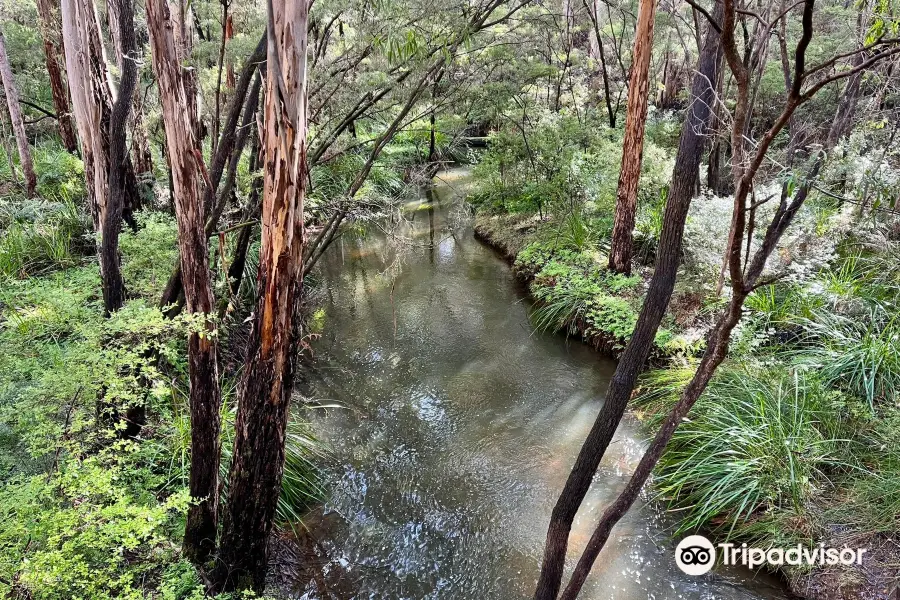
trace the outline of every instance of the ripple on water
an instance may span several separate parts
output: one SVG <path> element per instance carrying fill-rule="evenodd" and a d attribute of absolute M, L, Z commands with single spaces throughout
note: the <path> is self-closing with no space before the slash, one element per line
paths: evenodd
<path fill-rule="evenodd" d="M 530 597 L 537 576 L 548 516 L 579 448 L 600 407 L 614 364 L 561 336 L 535 334 L 528 324 L 528 307 L 506 264 L 462 229 L 449 236 L 450 187 L 438 185 L 432 218 L 417 216 L 406 230 L 417 244 L 399 253 L 377 232 L 365 238 L 346 235 L 324 258 L 327 328 L 314 344 L 315 358 L 304 373 L 303 395 L 342 403 L 347 408 L 316 410 L 310 416 L 320 436 L 334 448 L 335 461 L 328 473 L 331 497 L 300 539 L 322 565 L 312 582 L 300 581 L 298 597 L 511 599 Z M 731 572 L 692 580 L 675 569 L 665 521 L 641 501 L 621 522 L 602 553 L 582 595 L 585 600 L 710 599 L 746 600 L 784 597 L 779 591 L 760 584 L 745 585 L 745 575 Z M 633 420 L 622 423 L 572 530 L 571 561 L 588 540 L 602 507 L 623 487 L 643 449 Z M 445 173 L 443 178 L 457 187 L 465 182 L 458 173 Z M 436 248 L 427 247 L 432 222 Z M 402 253 L 402 265 L 393 262 Z"/>

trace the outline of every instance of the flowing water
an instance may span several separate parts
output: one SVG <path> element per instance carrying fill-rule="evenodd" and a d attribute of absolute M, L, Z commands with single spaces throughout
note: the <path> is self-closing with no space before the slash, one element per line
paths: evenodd
<path fill-rule="evenodd" d="M 548 517 L 580 446 L 601 406 L 615 364 L 579 343 L 560 336 L 534 333 L 528 322 L 529 303 L 507 264 L 473 238 L 471 228 L 457 222 L 467 172 L 455 169 L 440 174 L 433 189 L 405 208 L 406 220 L 399 225 L 371 227 L 366 234 L 346 234 L 323 258 L 325 329 L 312 344 L 313 356 L 298 390 L 313 400 L 344 407 L 309 410 L 316 434 L 329 444 L 335 457 L 328 473 L 329 499 L 321 513 L 310 518 L 301 539 L 309 560 L 320 564 L 311 580 L 294 590 L 298 597 L 511 599 L 530 598 L 537 575 Z M 770 579 L 734 570 L 693 579 L 676 568 L 666 520 L 642 500 L 619 524 L 597 562 L 581 596 L 587 600 L 784 598 L 782 591 Z M 604 460 L 571 534 L 570 568 L 589 537 L 602 507 L 622 489 L 643 448 L 637 424 L 626 418 Z"/>

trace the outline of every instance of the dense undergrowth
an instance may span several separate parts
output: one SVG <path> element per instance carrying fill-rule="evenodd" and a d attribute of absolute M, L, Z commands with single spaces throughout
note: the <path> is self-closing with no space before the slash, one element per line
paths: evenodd
<path fill-rule="evenodd" d="M 767 545 L 828 540 L 829 529 L 839 525 L 862 534 L 894 534 L 900 525 L 900 473 L 895 438 L 900 411 L 895 392 L 900 372 L 900 339 L 895 306 L 900 297 L 900 278 L 895 259 L 900 244 L 883 238 L 876 251 L 848 240 L 833 263 L 801 281 L 778 284 L 756 292 L 736 352 L 694 409 L 689 420 L 678 429 L 657 470 L 656 490 L 684 519 L 681 530 L 702 526 Z M 689 359 L 676 367 L 647 374 L 637 404 L 656 423 L 692 371 Z"/>
<path fill-rule="evenodd" d="M 822 194 L 806 204 L 770 261 L 769 272 L 780 275 L 777 282 L 754 291 L 746 303 L 745 316 L 733 340 L 730 357 L 675 435 L 656 470 L 651 492 L 677 517 L 674 535 L 700 530 L 714 533 L 718 539 L 752 543 L 762 548 L 821 543 L 879 547 L 878 540 L 895 539 L 900 528 L 900 459 L 895 441 L 900 418 L 900 403 L 896 394 L 900 380 L 900 323 L 895 315 L 900 296 L 899 243 L 894 222 L 875 214 L 861 220 L 858 206 L 840 204 Z M 476 210 L 476 233 L 512 259 L 519 275 L 528 281 L 535 304 L 532 317 L 536 328 L 567 332 L 613 355 L 622 350 L 633 330 L 653 264 L 667 185 L 663 175 L 675 148 L 655 145 L 653 120 L 648 125 L 651 162 L 644 160 L 637 225 L 634 277 L 612 274 L 606 267 L 617 164 L 586 173 L 579 170 L 580 158 L 616 135 L 607 129 L 592 139 L 568 136 L 569 150 L 554 147 L 564 176 L 536 184 L 527 147 L 499 134 L 476 171 L 480 188 L 469 198 Z M 682 263 L 676 288 L 634 403 L 637 413 L 654 432 L 694 371 L 713 317 L 729 291 L 716 292 L 732 199 L 703 190 L 693 201 L 686 228 Z M 872 168 L 852 168 L 863 160 L 853 138 L 838 149 L 822 175 L 823 185 L 850 186 Z M 786 574 L 795 586 L 810 573 L 796 567 Z M 559 141 L 538 126 L 531 133 L 538 148 L 545 137 Z M 541 203 L 533 199 L 546 185 L 556 190 Z M 760 195 L 777 192 L 780 181 L 761 186 Z M 882 180 L 892 171 L 879 167 Z"/>
<path fill-rule="evenodd" d="M 41 599 L 163 598 L 172 600 L 205 597 L 203 581 L 180 553 L 186 511 L 190 502 L 187 490 L 190 442 L 185 338 L 194 321 L 189 315 L 170 320 L 155 306 L 177 257 L 176 224 L 168 213 L 141 212 L 138 232 L 123 231 L 120 247 L 129 301 L 109 318 L 104 317 L 100 282 L 88 216 L 83 213 L 83 177 L 80 161 L 57 149 L 39 146 L 37 163 L 42 200 L 26 201 L 11 186 L 0 201 L 0 510 L 0 594 Z M 289 427 L 286 470 L 279 519 L 288 526 L 298 521 L 308 505 L 322 497 L 316 468 L 323 450 L 302 421 L 294 418 Z M 227 475 L 234 415 L 233 392 L 237 373 L 226 373 L 223 413 L 223 476 Z M 146 421 L 136 437 L 126 430 L 125 417 Z M 228 341 L 230 330 L 225 323 L 220 333 Z"/>

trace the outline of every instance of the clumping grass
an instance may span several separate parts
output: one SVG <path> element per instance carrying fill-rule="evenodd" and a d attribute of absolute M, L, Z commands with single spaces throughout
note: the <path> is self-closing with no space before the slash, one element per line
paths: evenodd
<path fill-rule="evenodd" d="M 677 431 L 655 471 L 653 493 L 679 518 L 678 533 L 700 529 L 761 547 L 784 547 L 800 543 L 813 545 L 830 540 L 835 531 L 852 531 L 856 535 L 895 535 L 900 527 L 900 455 L 895 450 L 900 411 L 896 389 L 900 388 L 900 335 L 895 306 L 900 299 L 899 270 L 891 261 L 900 245 L 888 242 L 877 252 L 860 252 L 857 246 L 807 279 L 790 279 L 756 290 L 747 300 L 748 317 L 729 358 Z M 665 368 L 645 374 L 635 405 L 638 414 L 654 431 L 694 372 L 696 361 L 674 361 Z"/>
<path fill-rule="evenodd" d="M 86 254 L 90 254 L 94 247 L 87 216 L 81 207 L 84 196 L 84 175 L 82 161 L 55 144 L 40 144 L 33 149 L 33 159 L 38 181 L 36 200 L 16 194 L 0 197 L 0 281 L 44 274 L 52 270 L 76 266 Z"/>
<path fill-rule="evenodd" d="M 787 507 L 800 508 L 811 497 L 827 486 L 832 473 L 854 468 L 847 461 L 846 440 L 835 437 L 842 415 L 837 398 L 816 379 L 794 372 L 762 371 L 732 366 L 722 370 L 676 432 L 656 471 L 655 492 L 682 517 L 679 532 L 705 527 L 733 533 L 735 528 L 766 512 Z M 688 367 L 680 370 L 666 370 L 650 373 L 644 378 L 644 389 L 638 404 L 652 412 L 651 424 L 656 425 L 677 397 L 693 370 Z"/>
<path fill-rule="evenodd" d="M 865 399 L 874 412 L 876 403 L 892 401 L 895 397 L 895 390 L 900 389 L 900 326 L 891 310 L 878 307 L 865 313 L 848 316 L 822 312 L 816 320 L 806 320 L 807 339 L 804 349 L 798 354 L 797 361 L 820 372 L 826 384 L 842 388 L 854 395 Z"/>
<path fill-rule="evenodd" d="M 74 266 L 80 262 L 82 257 L 91 251 L 93 244 L 88 232 L 87 218 L 72 200 L 60 202 L 38 201 L 8 202 L 0 204 L 0 280 L 7 280 L 44 274 L 52 270 Z"/>

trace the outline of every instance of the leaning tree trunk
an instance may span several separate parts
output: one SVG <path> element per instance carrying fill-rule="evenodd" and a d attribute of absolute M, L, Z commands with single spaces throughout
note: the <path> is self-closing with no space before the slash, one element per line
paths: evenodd
<path fill-rule="evenodd" d="M 218 471 L 220 452 L 220 416 L 221 394 L 219 386 L 215 324 L 210 318 L 215 308 L 209 266 L 207 238 L 204 228 L 204 211 L 198 181 L 203 159 L 194 134 L 192 98 L 185 80 L 182 59 L 173 33 L 174 25 L 166 0 L 146 0 L 147 18 L 150 34 L 153 66 L 160 94 L 168 155 L 171 169 L 181 267 L 187 310 L 202 316 L 199 331 L 193 331 L 188 338 L 191 426 L 191 461 L 189 486 L 191 495 L 195 502 L 188 511 L 183 548 L 186 555 L 196 563 L 203 563 L 214 549 L 217 531 Z"/>
<path fill-rule="evenodd" d="M 719 35 L 711 26 L 707 31 L 703 48 L 700 55 L 698 71 L 693 80 L 690 105 L 682 131 L 665 212 L 655 270 L 633 334 L 620 360 L 607 392 L 604 404 L 581 449 L 550 518 L 541 571 L 534 596 L 535 600 L 555 600 L 560 588 L 571 526 L 592 481 L 601 459 L 612 440 L 651 348 L 657 331 L 669 303 L 673 291 L 680 258 L 684 228 L 705 141 L 710 125 L 712 103 L 715 91 L 708 83 L 716 81 L 722 55 Z M 712 17 L 720 21 L 722 14 L 721 3 L 717 3 Z"/>
<path fill-rule="evenodd" d="M 60 30 L 57 20 L 57 7 L 49 0 L 37 0 L 38 11 L 40 16 L 44 54 L 58 126 L 63 144 L 67 151 L 74 153 L 78 151 L 77 138 L 70 113 L 69 98 L 59 63 L 62 52 L 58 41 Z"/>
<path fill-rule="evenodd" d="M 28 140 L 26 134 L 16 85 L 11 68 L 5 45 L 5 40 L 1 30 L 0 32 L 0 74 L 7 100 L 7 104 L 10 118 L 19 153 L 20 163 L 26 183 L 26 195 L 30 198 L 36 194 L 36 177 L 33 166 Z"/>
<path fill-rule="evenodd" d="M 652 47 L 656 0 L 641 0 L 633 50 L 633 58 L 629 86 L 622 160 L 618 184 L 614 222 L 609 259 L 609 268 L 615 272 L 630 274 L 633 249 L 633 232 L 636 215 L 638 187 L 640 176 L 646 115 L 648 107 L 649 85 L 649 69 Z"/>
<path fill-rule="evenodd" d="M 305 240 L 304 203 L 306 178 L 307 2 L 276 3 L 269 1 L 268 51 L 264 124 L 264 177 L 261 244 L 258 275 L 259 296 L 245 366 L 236 421 L 234 447 L 229 482 L 229 494 L 215 579 L 223 589 L 250 587 L 259 592 L 264 588 L 268 558 L 267 545 L 280 493 L 284 461 L 286 427 L 288 419 L 300 325 L 296 316 L 303 285 L 302 260 Z"/>
<path fill-rule="evenodd" d="M 137 70 L 135 62 L 136 43 L 134 29 L 133 7 L 130 0 L 110 0 L 110 10 L 116 13 L 115 23 L 119 26 L 118 38 L 120 42 L 121 57 L 120 61 L 121 77 L 119 93 L 112 110 L 109 127 L 110 148 L 109 153 L 109 196 L 105 212 L 102 216 L 100 252 L 101 270 L 103 274 L 103 292 L 105 311 L 109 314 L 121 308 L 125 300 L 125 284 L 122 276 L 118 242 L 127 190 L 124 165 L 128 155 L 126 140 L 126 127 L 137 82 Z"/>
<path fill-rule="evenodd" d="M 750 293 L 759 287 L 773 283 L 773 279 L 761 280 L 761 274 L 779 241 L 806 200 L 821 167 L 825 152 L 821 150 L 810 172 L 792 198 L 787 184 L 783 184 L 780 201 L 758 247 L 751 258 L 748 249 L 743 259 L 743 238 L 752 236 L 752 207 L 748 203 L 754 180 L 773 141 L 786 125 L 798 107 L 811 98 L 829 82 L 823 79 L 805 89 L 805 52 L 812 38 L 814 0 L 803 0 L 803 31 L 795 51 L 795 77 L 781 114 L 759 140 L 747 160 L 733 165 L 735 191 L 732 231 L 728 246 L 728 265 L 733 293 L 728 305 L 712 329 L 707 340 L 707 347 L 695 373 L 683 390 L 623 491 L 605 511 L 576 567 L 569 585 L 562 596 L 562 600 L 574 600 L 581 588 L 594 561 L 602 549 L 614 526 L 634 502 L 679 425 L 702 394 L 718 367 L 727 355 L 732 332 L 741 319 L 744 302 Z M 736 155 L 743 154 L 739 139 L 744 136 L 752 108 L 748 83 L 748 69 L 739 52 L 735 34 L 736 10 L 733 0 L 717 4 L 716 12 L 724 15 L 716 21 L 721 23 L 721 45 L 728 64 L 738 84 L 732 128 L 732 144 Z M 852 76 L 881 59 L 897 53 L 900 49 L 892 49 L 878 54 L 831 79 Z"/>

